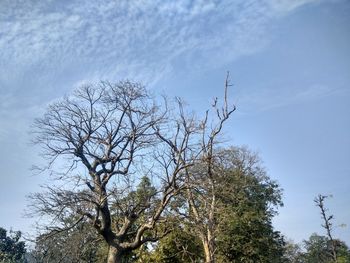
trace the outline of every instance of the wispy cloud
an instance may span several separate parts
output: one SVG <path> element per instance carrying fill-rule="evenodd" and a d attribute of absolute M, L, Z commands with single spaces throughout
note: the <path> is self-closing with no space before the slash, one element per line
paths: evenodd
<path fill-rule="evenodd" d="M 0 56 L 1 66 L 0 78 L 7 80 L 11 76 L 16 76 L 35 70 L 41 74 L 59 74 L 69 67 L 79 67 L 87 76 L 103 78 L 137 77 L 147 82 L 153 82 L 165 72 L 169 72 L 175 60 L 180 57 L 189 63 L 182 67 L 217 67 L 239 56 L 257 51 L 265 45 L 268 40 L 266 33 L 266 25 L 271 20 L 313 0 L 290 1 L 286 0 L 251 1 L 247 0 L 237 1 L 198 0 L 192 1 L 166 1 L 162 0 L 154 1 L 135 0 L 107 1 L 28 1 L 4 0 L 0 8 L 0 47 L 2 51 Z"/>
<path fill-rule="evenodd" d="M 0 89 L 0 142 L 11 142 L 13 146 L 16 145 L 27 145 L 29 141 L 28 136 L 28 130 L 30 125 L 32 121 L 32 117 L 36 115 L 42 111 L 41 107 L 32 100 L 29 99 L 21 101 L 21 104 L 18 103 L 18 95 L 11 93 L 2 93 Z M 1 156 L 1 149 L 0 154 Z"/>
<path fill-rule="evenodd" d="M 37 106 L 53 98 L 55 93 L 54 89 L 66 83 L 72 85 L 86 80 L 111 79 L 109 80 L 128 78 L 142 81 L 147 84 L 155 83 L 164 76 L 171 73 L 174 67 L 184 70 L 199 70 L 216 68 L 229 62 L 240 56 L 253 53 L 263 48 L 269 41 L 268 26 L 274 19 L 287 14 L 298 7 L 317 0 L 278 1 L 272 0 L 259 1 L 255 0 L 198 0 L 188 1 L 156 0 L 152 1 L 138 0 L 102 1 L 64 0 L 60 1 L 46 0 L 38 1 L 2 0 L 0 7 L 0 86 L 2 105 L 0 109 L 1 136 L 3 140 L 11 130 L 15 129 L 14 122 L 18 123 L 17 130 L 23 130 L 25 116 L 34 115 Z M 61 96 L 62 90 L 56 95 Z"/>
<path fill-rule="evenodd" d="M 290 105 L 294 105 L 308 102 L 337 94 L 346 92 L 346 90 L 341 88 L 335 88 L 319 84 L 315 84 L 305 87 L 290 87 L 282 89 L 277 91 L 271 87 L 256 91 L 244 96 L 239 96 L 238 103 L 241 109 L 240 113 L 245 114 L 253 112 L 259 112 L 271 110 L 276 109 Z"/>

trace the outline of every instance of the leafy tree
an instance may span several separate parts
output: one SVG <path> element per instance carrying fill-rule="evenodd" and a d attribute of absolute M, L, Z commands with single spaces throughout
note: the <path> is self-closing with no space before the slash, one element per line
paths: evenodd
<path fill-rule="evenodd" d="M 328 246 L 328 241 L 327 237 L 323 236 L 320 236 L 316 234 L 312 234 L 309 239 L 304 241 L 304 245 L 306 249 L 305 257 L 305 261 L 309 263 L 326 263 L 333 262 L 332 256 L 332 252 Z"/>
<path fill-rule="evenodd" d="M 155 248 L 144 257 L 144 261 L 139 262 L 165 263 L 196 263 L 203 262 L 204 258 L 203 247 L 201 241 L 197 236 L 193 235 L 189 229 L 187 229 L 187 226 L 180 226 L 174 229 L 171 233 L 159 241 Z"/>
<path fill-rule="evenodd" d="M 327 237 L 312 235 L 309 240 L 305 243 L 307 248 L 312 248 L 308 255 L 313 254 L 326 262 L 346 262 L 350 261 L 350 254 L 347 247 L 345 243 L 339 240 L 333 238 L 333 222 L 334 216 L 327 214 L 328 210 L 325 206 L 325 200 L 332 196 L 327 196 L 319 194 L 314 200 L 315 204 L 320 208 L 321 217 L 323 221 L 322 227 L 326 230 Z"/>
<path fill-rule="evenodd" d="M 217 155 L 217 171 L 221 173 L 217 176 L 217 180 L 220 186 L 217 203 L 216 222 L 218 226 L 217 243 L 218 254 L 221 262 L 280 262 L 283 252 L 284 239 L 279 232 L 273 230 L 272 221 L 273 216 L 277 213 L 276 208 L 282 204 L 281 199 L 281 191 L 277 183 L 271 180 L 261 166 L 258 156 L 245 148 L 231 148 L 220 151 Z"/>
<path fill-rule="evenodd" d="M 306 250 L 304 257 L 304 263 L 329 263 L 336 262 L 341 263 L 346 262 L 350 262 L 350 252 L 346 244 L 339 240 L 335 239 L 334 238 L 332 242 L 328 237 L 315 234 L 312 234 L 309 239 L 304 241 L 304 246 Z M 333 244 L 337 255 L 337 261 L 334 261 L 333 254 Z"/>
<path fill-rule="evenodd" d="M 208 182 L 206 175 L 206 164 L 198 163 L 186 172 L 191 174 L 191 180 L 187 184 L 192 187 L 183 192 L 183 195 L 175 197 L 178 203 L 175 207 L 180 217 L 178 224 L 182 227 L 177 231 L 173 232 L 159 242 L 152 256 L 159 260 L 154 262 L 164 262 L 168 259 L 173 260 L 168 262 L 202 262 L 204 258 L 207 262 L 266 262 L 283 262 L 284 241 L 279 232 L 273 230 L 271 221 L 276 212 L 276 208 L 281 204 L 281 191 L 278 185 L 268 177 L 262 168 L 258 157 L 245 148 L 233 147 L 225 149 L 216 150 L 214 154 L 215 158 L 212 167 L 212 181 Z M 214 256 L 210 261 L 205 253 L 204 235 L 209 223 L 215 242 Z M 215 206 L 211 207 L 206 202 L 213 201 L 212 193 L 215 193 Z M 196 206 L 194 211 L 198 214 L 196 216 L 190 206 Z M 215 186 L 215 192 L 210 188 L 211 186 Z M 190 193 L 192 200 L 188 199 Z M 202 221 L 196 219 L 201 217 Z"/>
<path fill-rule="evenodd" d="M 283 254 L 283 262 L 288 263 L 304 263 L 303 257 L 304 257 L 301 247 L 299 244 L 296 244 L 291 241 L 287 240 L 285 242 Z"/>
<path fill-rule="evenodd" d="M 332 220 L 334 217 L 333 215 L 329 215 L 329 216 L 326 214 L 327 210 L 325 207 L 324 202 L 327 197 L 328 199 L 328 196 L 321 195 L 317 195 L 319 196 L 315 198 L 314 201 L 321 211 L 321 215 L 324 222 L 324 224 L 322 224 L 322 227 L 324 227 L 327 233 L 327 236 L 330 241 L 331 253 L 332 257 L 334 262 L 337 262 L 336 241 L 333 239 L 332 232 L 332 226 L 333 228 Z"/>
<path fill-rule="evenodd" d="M 26 252 L 25 246 L 25 242 L 24 241 L 20 241 L 21 236 L 21 232 L 19 231 L 10 231 L 10 235 L 7 235 L 7 231 L 3 228 L 0 227 L 0 262 L 5 263 L 10 263 L 15 262 L 19 263 L 21 262 L 25 262 L 25 260 L 24 256 Z"/>

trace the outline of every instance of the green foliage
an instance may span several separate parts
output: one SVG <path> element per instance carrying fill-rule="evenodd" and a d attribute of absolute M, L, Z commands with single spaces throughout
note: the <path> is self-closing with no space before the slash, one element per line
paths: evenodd
<path fill-rule="evenodd" d="M 24 241 L 19 241 L 21 237 L 21 233 L 20 231 L 16 231 L 14 232 L 10 231 L 10 235 L 7 235 L 7 231 L 4 229 L 0 227 L 0 262 L 3 263 L 10 263 L 14 262 L 18 263 L 25 262 L 24 256 L 26 252 L 25 245 Z"/>
<path fill-rule="evenodd" d="M 113 224 L 113 229 L 117 228 L 121 229 L 125 221 L 125 216 L 127 216 L 132 223 L 128 228 L 127 231 L 128 234 L 124 237 L 123 241 L 131 242 L 135 238 L 134 235 L 139 227 L 149 218 L 153 215 L 157 206 L 156 203 L 159 203 L 159 199 L 157 189 L 153 186 L 151 181 L 149 177 L 143 176 L 136 187 L 136 189 L 132 190 L 122 197 L 116 198 L 111 201 L 111 212 Z M 159 229 L 161 224 L 158 224 L 154 229 L 145 231 L 144 237 L 149 237 L 154 235 L 156 231 L 155 228 Z M 128 251 L 124 257 L 129 258 L 137 258 L 137 252 Z"/>
<path fill-rule="evenodd" d="M 234 262 L 259 263 L 332 263 L 332 254 L 330 241 L 327 237 L 314 234 L 304 243 L 304 253 L 299 246 L 290 242 L 286 242 L 279 232 L 273 229 L 272 220 L 277 212 L 277 208 L 282 205 L 280 186 L 267 176 L 257 156 L 253 154 L 244 148 L 229 148 L 219 152 L 218 157 L 215 161 L 215 186 L 216 192 L 215 227 L 216 263 Z M 186 191 L 172 200 L 168 210 L 164 210 L 163 217 L 167 224 L 161 224 L 152 231 L 164 232 L 164 227 L 173 231 L 154 244 L 143 245 L 139 248 L 124 255 L 123 262 L 128 263 L 195 263 L 204 262 L 204 254 L 202 241 L 198 229 L 206 224 L 205 217 L 202 226 L 195 225 L 188 213 L 188 205 L 186 199 Z M 36 263 L 53 262 L 100 263 L 105 262 L 108 251 L 108 246 L 88 224 L 82 222 L 78 225 L 64 232 L 53 234 L 49 232 L 38 238 L 34 254 Z M 123 210 L 134 214 L 142 210 L 144 217 L 151 213 L 151 203 L 158 202 L 157 190 L 152 184 L 148 177 L 142 177 L 137 187 L 126 194 L 116 203 L 112 204 L 114 227 L 118 226 L 118 213 Z M 335 240 L 338 263 L 350 263 L 350 251 L 344 242 Z M 24 243 L 18 241 L 21 233 L 17 232 L 10 238 L 6 236 L 6 231 L 0 228 L 1 244 L 1 251 L 10 251 L 8 244 L 9 240 L 13 243 L 22 244 L 24 250 Z M 129 231 L 135 231 L 143 218 L 135 218 L 134 224 L 130 227 Z M 200 196 L 206 196 L 205 185 L 201 185 Z M 201 172 L 202 167 L 199 165 L 193 168 L 197 174 Z M 69 222 L 61 222 L 70 225 L 77 218 L 66 218 Z M 23 262 L 10 257 L 8 262 Z M 149 232 L 145 236 L 153 234 Z"/>
<path fill-rule="evenodd" d="M 284 240 L 280 233 L 273 230 L 272 221 L 273 216 L 277 213 L 276 207 L 282 205 L 281 198 L 281 191 L 277 183 L 273 181 L 269 178 L 261 167 L 259 160 L 256 155 L 252 154 L 246 148 L 232 148 L 222 152 L 221 160 L 225 166 L 221 181 L 221 193 L 219 196 L 220 208 L 218 217 L 220 231 L 217 240 L 218 254 L 222 262 L 281 262 L 283 253 Z"/>
<path fill-rule="evenodd" d="M 187 229 L 179 226 L 178 228 L 173 231 L 168 235 L 159 241 L 157 245 L 153 251 L 148 254 L 148 257 L 143 257 L 144 261 L 139 262 L 165 263 L 190 263 L 203 262 L 203 249 L 200 240 Z"/>
<path fill-rule="evenodd" d="M 304 241 L 304 246 L 306 250 L 304 254 L 304 263 L 330 263 L 334 262 L 332 255 L 331 242 L 328 237 L 322 236 L 316 234 L 312 234 L 308 240 Z M 335 240 L 335 247 L 337 254 L 337 263 L 343 263 L 350 262 L 350 252 L 346 244 L 339 240 Z"/>
<path fill-rule="evenodd" d="M 284 241 L 279 232 L 274 231 L 271 221 L 276 212 L 276 208 L 281 204 L 281 191 L 278 185 L 268 177 L 262 168 L 256 155 L 243 148 L 230 148 L 218 152 L 215 162 L 215 178 L 216 198 L 215 218 L 213 222 L 216 226 L 215 234 L 216 252 L 216 260 L 221 263 L 232 262 L 264 262 L 268 263 L 283 262 Z M 178 220 L 177 228 L 158 243 L 145 262 L 176 262 L 180 263 L 195 262 L 203 262 L 204 258 L 203 247 L 198 230 L 205 229 L 207 221 L 205 217 L 204 205 L 200 212 L 203 216 L 203 222 L 197 225 L 188 217 Z M 200 198 L 195 200 L 199 207 L 208 193 L 205 178 L 200 177 L 204 168 L 199 164 L 191 170 L 198 179 L 196 190 Z M 180 208 L 175 211 L 186 215 L 186 198 L 179 196 L 176 200 L 177 204 L 175 206 Z"/>
<path fill-rule="evenodd" d="M 136 193 L 136 199 L 137 203 L 141 204 L 148 207 L 150 199 L 155 196 L 156 192 L 156 190 L 154 186 L 153 187 L 150 180 L 147 176 L 143 176 L 138 186 L 135 195 Z"/>
<path fill-rule="evenodd" d="M 304 245 L 306 249 L 306 252 L 304 257 L 306 262 L 311 263 L 321 263 L 332 262 L 332 255 L 330 250 L 328 246 L 328 241 L 327 237 L 323 236 L 320 236 L 316 234 L 312 234 L 309 239 L 304 241 Z"/>
<path fill-rule="evenodd" d="M 283 262 L 288 263 L 304 263 L 303 257 L 304 257 L 303 253 L 299 244 L 296 244 L 291 241 L 285 241 L 284 249 L 283 254 Z"/>
<path fill-rule="evenodd" d="M 272 224 L 261 221 L 256 215 L 251 214 L 242 218 L 232 217 L 231 222 L 228 222 L 225 232 L 221 232 L 219 236 L 218 245 L 219 252 L 224 262 L 280 262 L 283 254 L 283 246 L 284 242 L 282 237 L 279 232 L 273 231 Z"/>

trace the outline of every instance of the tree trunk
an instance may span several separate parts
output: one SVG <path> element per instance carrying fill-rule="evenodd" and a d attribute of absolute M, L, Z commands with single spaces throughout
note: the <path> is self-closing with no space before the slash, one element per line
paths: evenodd
<path fill-rule="evenodd" d="M 202 240 L 205 256 L 205 262 L 208 263 L 215 263 L 214 254 L 214 252 L 211 245 L 209 244 L 211 243 L 207 241 L 209 240 Z"/>
<path fill-rule="evenodd" d="M 121 252 L 117 250 L 118 249 L 112 246 L 109 246 L 108 256 L 107 263 L 121 263 L 122 261 L 122 256 Z"/>

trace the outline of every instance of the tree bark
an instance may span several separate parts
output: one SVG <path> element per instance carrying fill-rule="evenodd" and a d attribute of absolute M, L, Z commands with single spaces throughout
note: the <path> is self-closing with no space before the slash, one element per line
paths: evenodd
<path fill-rule="evenodd" d="M 120 251 L 118 251 L 118 249 L 112 246 L 109 246 L 108 256 L 107 261 L 107 263 L 121 263 L 122 261 L 122 255 Z"/>
<path fill-rule="evenodd" d="M 215 263 L 214 254 L 212 250 L 212 246 L 211 246 L 209 241 L 207 240 L 202 240 L 205 256 L 205 262 L 208 263 Z"/>

